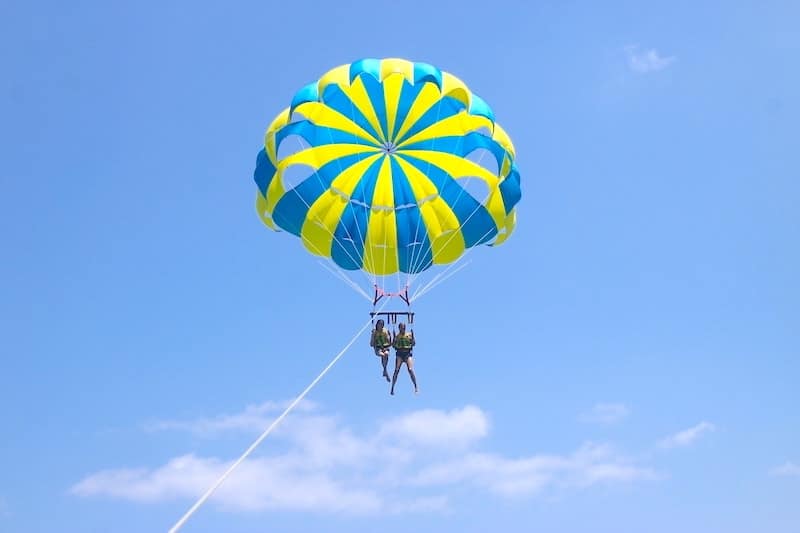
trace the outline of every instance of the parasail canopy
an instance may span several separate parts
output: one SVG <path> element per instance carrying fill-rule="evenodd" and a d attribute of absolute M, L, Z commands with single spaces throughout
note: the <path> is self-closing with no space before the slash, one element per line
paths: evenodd
<path fill-rule="evenodd" d="M 456 77 L 429 64 L 393 59 L 365 59 L 334 68 L 297 92 L 289 105 L 268 125 L 264 147 L 258 155 L 254 178 L 258 187 L 257 210 L 265 225 L 297 235 L 310 253 L 328 258 L 344 270 L 363 270 L 378 277 L 402 272 L 416 275 L 432 266 L 456 262 L 468 249 L 482 244 L 497 245 L 505 241 L 514 229 L 516 218 L 515 208 L 522 194 L 512 141 L 496 121 L 489 106 Z"/>

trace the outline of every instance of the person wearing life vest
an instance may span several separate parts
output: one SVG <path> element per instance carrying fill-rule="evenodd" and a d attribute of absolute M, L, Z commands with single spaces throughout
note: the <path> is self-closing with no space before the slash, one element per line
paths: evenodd
<path fill-rule="evenodd" d="M 398 324 L 399 332 L 394 337 L 392 345 L 395 349 L 396 359 L 395 371 L 393 376 L 390 394 L 394 396 L 394 389 L 402 364 L 405 363 L 414 387 L 415 394 L 418 393 L 417 383 L 413 367 L 413 349 L 415 342 L 413 331 L 410 334 L 406 332 L 406 327 L 404 323 Z"/>
<path fill-rule="evenodd" d="M 370 346 L 374 348 L 375 355 L 380 357 L 383 370 L 383 376 L 387 382 L 390 380 L 387 370 L 388 359 L 392 342 L 389 331 L 384 328 L 384 321 L 381 319 L 377 320 L 375 328 L 372 332 L 370 340 Z"/>

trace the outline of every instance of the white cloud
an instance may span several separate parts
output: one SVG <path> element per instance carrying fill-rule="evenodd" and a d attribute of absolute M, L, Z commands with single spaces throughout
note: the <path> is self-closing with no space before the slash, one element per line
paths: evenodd
<path fill-rule="evenodd" d="M 396 499 L 387 505 L 387 511 L 392 514 L 423 513 L 443 513 L 451 511 L 449 500 L 446 496 L 439 496 L 405 499 Z"/>
<path fill-rule="evenodd" d="M 774 476 L 789 477 L 800 477 L 800 466 L 790 461 L 785 463 L 770 470 L 770 474 Z"/>
<path fill-rule="evenodd" d="M 377 511 L 381 506 L 381 498 L 373 491 L 348 488 L 335 481 L 324 471 L 319 471 L 290 457 L 261 458 L 245 461 L 220 487 L 214 496 L 216 503 L 229 510 L 253 511 L 269 509 L 346 512 L 359 514 Z M 104 495 L 138 502 L 149 503 L 177 499 L 196 499 L 223 474 L 230 465 L 213 458 L 203 458 L 187 455 L 170 460 L 165 466 L 153 469 L 122 469 L 99 472 L 84 479 L 71 489 L 74 494 L 85 496 Z"/>
<path fill-rule="evenodd" d="M 550 489 L 581 489 L 600 483 L 615 483 L 654 479 L 657 474 L 650 468 L 637 466 L 607 446 L 587 444 L 566 455 L 529 454 L 513 458 L 477 449 L 478 442 L 489 434 L 489 417 L 478 407 L 470 405 L 448 411 L 432 409 L 414 411 L 377 423 L 373 430 L 360 434 L 344 424 L 339 417 L 322 413 L 314 406 L 293 414 L 272 436 L 271 455 L 254 457 L 243 462 L 214 495 L 211 502 L 229 511 L 296 510 L 325 513 L 382 514 L 447 512 L 452 506 L 447 494 L 454 484 L 466 484 L 502 497 L 530 497 Z M 231 461 L 191 454 L 171 459 L 161 466 L 150 468 L 120 468 L 101 471 L 87 476 L 70 489 L 73 494 L 84 497 L 107 497 L 143 503 L 196 500 L 229 467 Z M 181 430 L 208 435 L 226 431 L 251 430 L 255 435 L 265 428 L 262 418 L 278 404 L 270 403 L 249 407 L 243 413 L 193 421 L 176 421 L 151 425 L 151 429 Z"/>
<path fill-rule="evenodd" d="M 464 447 L 488 435 L 489 425 L 488 418 L 483 411 L 474 406 L 468 405 L 461 409 L 455 409 L 448 412 L 430 409 L 416 411 L 393 419 L 384 424 L 380 433 L 385 438 L 389 438 L 432 446 Z"/>
<path fill-rule="evenodd" d="M 612 452 L 610 448 L 589 443 L 568 455 L 536 455 L 512 459 L 504 458 L 495 454 L 472 453 L 445 463 L 434 465 L 419 473 L 413 483 L 420 485 L 445 485 L 466 482 L 504 496 L 522 496 L 536 494 L 548 488 L 584 488 L 598 483 L 625 482 L 656 479 L 658 476 L 654 470 L 630 464 L 625 458 Z"/>
<path fill-rule="evenodd" d="M 593 406 L 592 409 L 580 416 L 580 420 L 584 422 L 608 424 L 620 421 L 630 414 L 630 409 L 625 405 L 621 403 L 598 403 Z"/>
<path fill-rule="evenodd" d="M 666 68 L 676 61 L 676 57 L 672 56 L 667 57 L 663 57 L 654 49 L 640 49 L 638 45 L 631 45 L 624 48 L 627 54 L 629 67 L 635 72 L 640 73 L 645 73 L 659 71 Z"/>
<path fill-rule="evenodd" d="M 704 434 L 714 430 L 715 426 L 708 422 L 704 421 L 692 427 L 669 436 L 660 441 L 659 446 L 663 448 L 669 448 L 684 447 L 691 444 Z"/>
<path fill-rule="evenodd" d="M 274 402 L 268 401 L 261 404 L 247 406 L 243 412 L 230 415 L 222 415 L 211 418 L 203 418 L 189 421 L 181 420 L 169 420 L 150 423 L 145 426 L 148 431 L 163 431 L 167 430 L 186 431 L 202 436 L 211 437 L 223 432 L 235 430 L 246 431 L 263 431 L 272 421 L 278 413 L 283 411 L 291 402 Z M 296 405 L 293 411 L 310 412 L 317 408 L 316 404 L 307 400 L 303 400 Z"/>

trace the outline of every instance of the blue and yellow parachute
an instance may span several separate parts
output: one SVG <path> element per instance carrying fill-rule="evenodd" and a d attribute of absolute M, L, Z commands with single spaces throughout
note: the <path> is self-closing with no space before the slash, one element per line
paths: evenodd
<path fill-rule="evenodd" d="M 507 239 L 516 224 L 515 208 L 521 196 L 519 173 L 514 163 L 515 151 L 508 134 L 496 123 L 490 107 L 455 76 L 428 64 L 398 59 L 365 59 L 334 68 L 296 93 L 290 105 L 273 120 L 266 133 L 264 149 L 258 155 L 254 178 L 258 187 L 257 210 L 264 223 L 274 230 L 284 230 L 299 237 L 308 251 L 330 259 L 344 270 L 360 270 L 382 276 L 399 272 L 417 274 L 432 266 L 455 262 L 466 250 L 480 244 L 498 245 Z M 492 160 L 491 170 L 468 157 L 478 150 Z M 464 183 L 479 180 L 486 195 L 477 198 Z M 287 177 L 299 167 L 306 175 L 295 184 Z M 300 148 L 286 155 L 283 145 Z"/>

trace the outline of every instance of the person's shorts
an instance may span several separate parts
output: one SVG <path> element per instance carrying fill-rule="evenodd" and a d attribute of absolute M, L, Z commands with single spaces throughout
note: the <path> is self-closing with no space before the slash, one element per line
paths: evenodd
<path fill-rule="evenodd" d="M 389 353 L 389 347 L 374 347 L 374 352 L 376 356 L 381 356 L 390 354 Z"/>
<path fill-rule="evenodd" d="M 414 355 L 411 351 L 396 351 L 396 357 L 400 358 L 402 362 L 407 362 L 408 359 Z"/>

